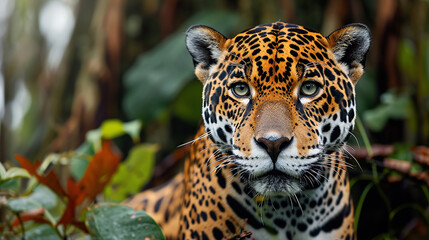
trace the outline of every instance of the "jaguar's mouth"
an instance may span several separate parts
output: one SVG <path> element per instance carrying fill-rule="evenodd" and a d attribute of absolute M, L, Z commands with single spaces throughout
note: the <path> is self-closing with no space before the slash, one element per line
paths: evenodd
<path fill-rule="evenodd" d="M 260 194 L 264 195 L 283 194 L 289 195 L 290 194 L 295 194 L 302 191 L 307 190 L 313 189 L 319 187 L 323 183 L 324 179 L 324 168 L 320 166 L 312 166 L 298 175 L 299 176 L 294 176 L 283 172 L 276 169 L 273 169 L 260 175 L 254 177 L 251 183 L 252 187 Z"/>
<path fill-rule="evenodd" d="M 275 178 L 279 180 L 285 179 L 283 180 L 299 180 L 299 179 L 295 177 L 280 171 L 276 169 L 274 169 L 255 177 L 255 180 L 261 180 L 267 178 Z"/>

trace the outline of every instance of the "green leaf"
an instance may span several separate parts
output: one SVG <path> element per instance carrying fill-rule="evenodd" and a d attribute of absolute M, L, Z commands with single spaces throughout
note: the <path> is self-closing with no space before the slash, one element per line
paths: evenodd
<path fill-rule="evenodd" d="M 405 119 L 413 114 L 413 109 L 412 102 L 409 96 L 406 94 L 399 95 L 392 92 L 387 92 L 381 95 L 381 104 L 375 108 L 364 112 L 363 117 L 365 124 L 369 128 L 374 131 L 378 131 L 382 130 L 389 119 Z"/>
<path fill-rule="evenodd" d="M 6 173 L 4 179 L 7 180 L 15 178 L 31 178 L 31 176 L 25 169 L 16 167 L 11 167 Z"/>
<path fill-rule="evenodd" d="M 25 169 L 16 167 L 13 167 L 6 171 L 6 170 L 1 162 L 0 165 L 0 184 L 2 184 L 12 179 L 19 178 L 31 178 L 31 176 Z"/>
<path fill-rule="evenodd" d="M 61 240 L 61 239 L 52 227 L 48 225 L 44 224 L 40 225 L 39 225 L 36 227 L 26 231 L 25 234 L 25 239 L 32 240 Z"/>
<path fill-rule="evenodd" d="M 91 144 L 87 143 L 89 142 L 85 142 L 79 146 L 75 151 L 76 154 L 82 155 L 86 155 L 91 156 L 95 154 L 95 152 L 91 145 Z"/>
<path fill-rule="evenodd" d="M 135 120 L 130 122 L 124 123 L 117 119 L 111 119 L 105 121 L 101 124 L 100 128 L 93 130 L 89 131 L 86 136 L 86 141 L 92 146 L 93 150 L 98 151 L 101 147 L 102 139 L 112 139 L 126 134 L 130 135 L 134 142 L 138 142 L 142 124 L 140 120 Z"/>
<path fill-rule="evenodd" d="M 102 123 L 100 128 L 102 137 L 105 139 L 112 139 L 119 136 L 124 135 L 125 133 L 123 126 L 123 124 L 120 120 L 116 119 L 109 119 L 111 120 L 107 120 Z"/>
<path fill-rule="evenodd" d="M 102 134 L 100 129 L 94 129 L 96 130 L 91 130 L 87 132 L 86 137 L 86 142 L 87 142 L 91 145 L 95 152 L 97 152 L 101 149 L 102 139 Z"/>
<path fill-rule="evenodd" d="M 0 189 L 5 189 L 9 190 L 13 192 L 18 192 L 20 189 L 20 179 L 14 178 L 16 179 L 12 179 L 4 181 L 0 181 Z"/>
<path fill-rule="evenodd" d="M 214 28 L 225 34 L 237 31 L 241 25 L 240 17 L 237 13 L 231 12 L 210 11 L 197 14 L 184 24 L 178 31 L 149 51 L 142 54 L 131 68 L 125 73 L 124 80 L 124 95 L 123 108 L 127 116 L 134 119 L 140 119 L 144 122 L 148 122 L 161 116 L 167 109 L 183 87 L 194 78 L 194 70 L 191 58 L 185 47 L 185 32 L 187 28 L 194 24 L 204 24 Z"/>
<path fill-rule="evenodd" d="M 19 212 L 26 211 L 43 207 L 47 209 L 51 209 L 56 206 L 57 202 L 57 195 L 48 188 L 42 185 L 40 185 L 34 189 L 33 193 L 27 196 L 20 197 L 12 199 L 8 201 L 8 206 L 14 211 Z"/>
<path fill-rule="evenodd" d="M 89 157 L 94 155 L 95 153 L 93 148 L 91 144 L 87 142 L 85 142 L 75 150 L 76 156 L 71 159 L 70 164 L 70 172 L 73 178 L 78 181 L 82 178 L 84 174 L 89 163 Z"/>
<path fill-rule="evenodd" d="M 389 117 L 388 114 L 388 109 L 387 109 L 383 107 L 377 107 L 377 108 L 365 111 L 363 115 L 363 119 L 365 123 L 366 126 L 370 129 L 374 131 L 380 131 L 383 129 L 387 122 Z"/>
<path fill-rule="evenodd" d="M 79 181 L 83 176 L 86 170 L 89 163 L 89 162 L 88 158 L 80 157 L 73 157 L 70 164 L 70 172 L 73 178 L 77 181 Z"/>
<path fill-rule="evenodd" d="M 115 201 L 122 201 L 131 194 L 137 193 L 144 184 L 152 177 L 155 160 L 155 153 L 159 150 L 159 146 L 154 144 L 143 144 L 135 146 L 131 149 L 130 153 L 125 161 L 121 163 L 117 172 L 113 177 L 109 184 L 106 188 L 104 193 L 106 198 Z"/>
<path fill-rule="evenodd" d="M 5 179 L 6 171 L 5 166 L 4 168 L 3 163 L 0 162 L 0 180 L 4 180 Z"/>
<path fill-rule="evenodd" d="M 136 142 L 140 141 L 140 134 L 142 127 L 142 122 L 139 120 L 135 120 L 123 124 L 124 131 L 132 138 L 134 142 Z"/>
<path fill-rule="evenodd" d="M 151 239 L 165 239 L 165 238 L 160 228 L 152 218 L 143 211 L 135 211 L 131 208 L 126 206 L 109 204 L 104 204 L 99 206 L 89 209 L 87 213 L 87 221 L 92 233 L 96 235 L 97 238 L 105 240 L 128 239 L 144 239 L 147 237 Z"/>

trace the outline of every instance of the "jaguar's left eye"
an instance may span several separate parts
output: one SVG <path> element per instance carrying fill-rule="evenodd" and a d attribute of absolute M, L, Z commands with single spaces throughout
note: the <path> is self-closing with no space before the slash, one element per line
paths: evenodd
<path fill-rule="evenodd" d="M 236 97 L 240 97 L 241 98 L 246 97 L 250 95 L 250 90 L 249 86 L 245 83 L 241 82 L 238 82 L 232 86 L 232 91 Z"/>
<path fill-rule="evenodd" d="M 314 81 L 307 81 L 302 84 L 300 88 L 300 95 L 306 97 L 312 97 L 316 95 L 320 90 L 320 84 Z"/>

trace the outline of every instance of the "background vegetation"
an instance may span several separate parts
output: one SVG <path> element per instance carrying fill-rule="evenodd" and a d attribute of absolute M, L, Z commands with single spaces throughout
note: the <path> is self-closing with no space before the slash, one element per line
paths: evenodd
<path fill-rule="evenodd" d="M 358 239 L 429 239 L 429 28 L 427 0 L 327 0 L 319 1 L 297 0 L 222 0 L 216 1 L 202 0 L 1 0 L 0 6 L 0 160 L 4 166 L 0 169 L 0 233 L 5 239 L 24 236 L 29 239 L 74 236 L 85 236 L 86 230 L 97 236 L 103 236 L 103 230 L 98 228 L 96 223 L 106 207 L 94 208 L 91 202 L 120 201 L 146 187 L 159 185 L 179 170 L 187 148 L 175 148 L 192 138 L 200 122 L 202 85 L 194 78 L 192 61 L 184 46 L 184 33 L 191 24 L 206 24 L 229 36 L 258 24 L 280 20 L 299 24 L 319 31 L 326 35 L 347 23 L 360 22 L 370 26 L 373 38 L 364 76 L 357 85 L 358 125 L 350 150 L 356 158 L 349 161 L 357 166 L 351 170 L 353 197 L 356 207 Z M 102 171 L 91 170 L 99 156 L 116 156 L 116 151 L 121 152 L 121 162 L 115 160 Z M 85 182 L 104 175 L 108 181 L 89 186 Z M 72 186 L 85 186 L 93 191 L 74 191 Z M 50 182 L 58 182 L 58 186 L 46 185 L 46 176 Z M 35 163 L 36 158 L 44 160 L 40 166 Z M 27 171 L 17 168 L 18 161 Z M 129 175 L 126 169 L 136 169 Z M 15 153 L 27 158 L 15 157 Z"/>

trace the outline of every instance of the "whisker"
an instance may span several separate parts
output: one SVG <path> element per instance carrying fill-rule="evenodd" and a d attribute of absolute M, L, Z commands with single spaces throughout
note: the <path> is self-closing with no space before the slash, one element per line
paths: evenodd
<path fill-rule="evenodd" d="M 356 163 L 361 171 L 362 173 L 363 171 L 363 170 L 357 159 L 346 149 L 344 147 L 344 152 L 345 150 L 347 154 L 351 156 L 351 157 Z"/>
<path fill-rule="evenodd" d="M 335 156 L 326 156 L 323 158 L 327 161 L 325 162 L 330 162 L 334 163 L 337 162 L 343 166 L 346 166 L 350 168 L 354 168 L 354 164 L 353 166 L 352 164 L 348 162 L 343 160 L 344 159 L 333 157 Z"/>
<path fill-rule="evenodd" d="M 296 194 L 293 194 L 294 198 L 295 198 L 298 205 L 302 213 L 304 213 L 304 212 L 298 198 Z"/>
<path fill-rule="evenodd" d="M 212 146 L 207 147 L 201 150 L 199 153 L 203 153 L 202 152 L 212 148 L 220 148 L 216 145 L 212 145 Z"/>
<path fill-rule="evenodd" d="M 351 131 L 349 131 L 349 132 L 354 139 L 355 139 L 356 143 L 360 149 L 360 145 L 358 140 L 354 133 Z"/>
<path fill-rule="evenodd" d="M 208 132 L 204 133 L 198 137 L 192 140 L 182 144 L 178 145 L 177 148 L 179 148 L 186 145 L 195 143 L 197 141 L 207 137 L 211 134 L 211 132 Z"/>

